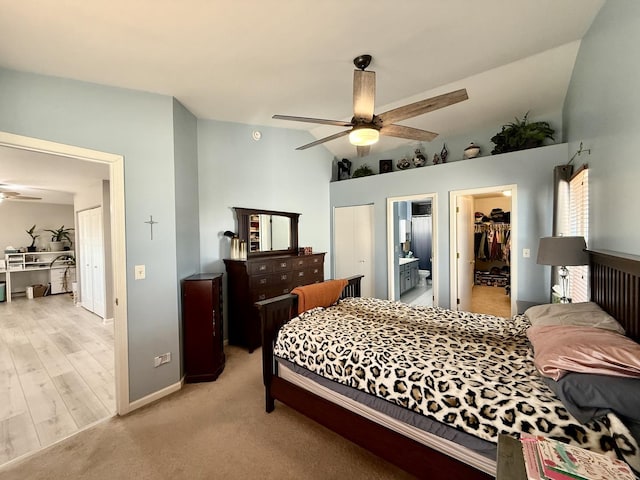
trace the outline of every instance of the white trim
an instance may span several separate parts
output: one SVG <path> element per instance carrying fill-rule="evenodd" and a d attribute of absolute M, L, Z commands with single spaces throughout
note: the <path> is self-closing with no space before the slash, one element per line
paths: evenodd
<path fill-rule="evenodd" d="M 129 404 L 129 411 L 132 411 L 162 398 L 181 389 L 184 382 L 181 380 L 160 390 L 156 391 Z"/>
<path fill-rule="evenodd" d="M 450 204 L 449 208 L 450 214 L 450 245 L 449 249 L 450 269 L 450 310 L 456 310 L 457 294 L 457 281 L 456 256 L 455 256 L 457 241 L 456 214 L 457 196 L 472 196 L 480 194 L 493 193 L 499 194 L 506 190 L 511 190 L 511 210 L 510 217 L 511 229 L 510 286 L 511 315 L 514 315 L 517 311 L 518 269 L 519 252 L 518 247 L 518 219 L 517 196 L 517 185 L 513 184 L 472 189 L 450 191 Z"/>
<path fill-rule="evenodd" d="M 128 336 L 127 325 L 126 257 L 124 177 L 124 156 L 28 137 L 22 136 L 0 131 L 0 146 L 8 147 L 95 162 L 106 163 L 110 168 L 110 175 L 112 255 L 112 266 L 114 274 L 114 297 L 116 301 L 114 308 L 114 339 L 116 407 L 118 415 L 123 415 L 132 410 L 129 400 Z"/>
<path fill-rule="evenodd" d="M 393 229 L 393 202 L 408 201 L 430 199 L 432 204 L 431 212 L 432 224 L 432 269 L 431 274 L 432 280 L 433 306 L 438 306 L 438 246 L 437 212 L 438 206 L 436 193 L 426 193 L 405 196 L 393 197 L 387 197 L 387 265 L 388 289 L 387 298 L 390 300 L 400 300 L 395 298 L 395 281 L 393 273 L 395 265 Z"/>

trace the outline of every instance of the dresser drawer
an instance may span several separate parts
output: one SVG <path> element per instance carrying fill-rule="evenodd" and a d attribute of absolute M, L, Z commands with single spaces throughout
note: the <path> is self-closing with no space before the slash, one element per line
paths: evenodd
<path fill-rule="evenodd" d="M 324 255 L 304 255 L 296 257 L 293 261 L 293 269 L 301 269 L 313 266 L 320 266 L 324 264 Z"/>
<path fill-rule="evenodd" d="M 324 280 L 324 273 L 323 268 L 318 266 L 319 267 L 311 267 L 300 270 L 294 271 L 293 276 L 293 285 L 300 286 L 312 283 L 316 283 Z"/>
<path fill-rule="evenodd" d="M 254 276 L 250 278 L 250 289 L 263 289 L 267 287 L 270 287 L 283 284 L 288 284 L 291 282 L 292 276 L 291 272 L 280 272 L 267 275 Z"/>
<path fill-rule="evenodd" d="M 281 284 L 283 285 L 267 287 L 254 290 L 251 291 L 251 297 L 252 303 L 285 294 L 290 293 L 291 289 L 292 289 L 289 284 Z"/>
<path fill-rule="evenodd" d="M 253 276 L 254 275 L 258 275 L 270 273 L 273 271 L 273 262 L 269 260 L 265 260 L 258 262 L 253 262 L 249 263 L 249 275 Z"/>

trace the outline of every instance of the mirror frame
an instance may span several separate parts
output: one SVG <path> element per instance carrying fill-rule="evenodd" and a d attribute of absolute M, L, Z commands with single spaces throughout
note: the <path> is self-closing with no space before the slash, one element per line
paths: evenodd
<path fill-rule="evenodd" d="M 249 246 L 249 219 L 251 215 L 274 215 L 286 217 L 290 219 L 290 248 L 287 249 L 266 251 L 250 252 L 247 246 L 247 258 L 254 258 L 277 255 L 298 255 L 298 233 L 299 213 L 266 210 L 262 209 L 253 209 L 237 207 L 233 207 L 236 214 L 237 224 L 237 234 L 240 240 L 244 240 Z"/>

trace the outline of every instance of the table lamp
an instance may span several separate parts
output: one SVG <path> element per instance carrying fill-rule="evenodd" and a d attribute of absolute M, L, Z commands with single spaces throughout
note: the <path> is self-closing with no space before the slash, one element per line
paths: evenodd
<path fill-rule="evenodd" d="M 567 266 L 585 265 L 589 263 L 589 258 L 586 249 L 586 243 L 584 237 L 580 236 L 556 236 L 554 237 L 546 237 L 540 238 L 537 261 L 538 264 L 555 266 L 560 267 L 559 272 L 561 283 L 562 295 L 560 299 L 560 303 L 570 303 L 570 299 L 567 297 L 568 289 L 568 271 Z"/>

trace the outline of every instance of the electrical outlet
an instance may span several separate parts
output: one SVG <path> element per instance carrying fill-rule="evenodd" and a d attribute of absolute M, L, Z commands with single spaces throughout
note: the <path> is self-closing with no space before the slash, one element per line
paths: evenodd
<path fill-rule="evenodd" d="M 145 265 L 135 265 L 134 270 L 134 276 L 135 280 L 141 280 L 146 278 Z"/>
<path fill-rule="evenodd" d="M 171 354 L 172 353 L 168 352 L 167 353 L 157 356 L 154 359 L 154 367 L 158 367 L 163 364 L 169 363 L 171 360 Z"/>
<path fill-rule="evenodd" d="M 523 258 L 530 258 L 530 249 L 526 248 L 524 248 L 523 251 Z"/>

